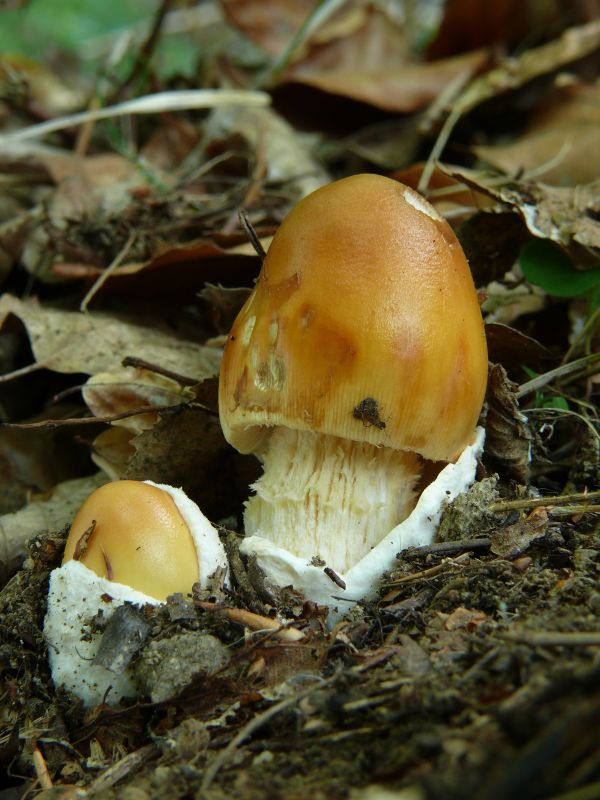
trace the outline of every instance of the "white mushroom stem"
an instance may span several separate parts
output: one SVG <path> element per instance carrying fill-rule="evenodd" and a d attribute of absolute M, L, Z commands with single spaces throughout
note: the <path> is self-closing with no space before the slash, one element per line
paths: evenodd
<path fill-rule="evenodd" d="M 421 459 L 415 454 L 348 440 L 311 431 L 292 430 L 283 427 L 274 429 L 266 450 L 262 455 L 264 474 L 252 487 L 256 493 L 246 504 L 245 521 L 246 536 L 258 535 L 301 558 L 309 560 L 317 557 L 336 572 L 345 572 L 360 560 L 392 529 L 409 516 L 417 501 L 415 488 L 421 474 Z"/>
<path fill-rule="evenodd" d="M 478 428 L 472 442 L 463 452 L 456 462 L 445 466 L 434 481 L 423 490 L 412 513 L 401 523 L 386 533 L 380 542 L 366 555 L 345 573 L 337 574 L 347 588 L 341 588 L 339 580 L 334 582 L 321 566 L 315 566 L 259 535 L 247 536 L 242 543 L 240 550 L 246 555 L 255 557 L 259 566 L 264 570 L 269 580 L 279 586 L 293 585 L 295 589 L 314 602 L 330 607 L 328 621 L 332 625 L 359 600 L 375 598 L 383 573 L 393 569 L 397 562 L 397 554 L 408 547 L 431 544 L 442 514 L 447 505 L 460 493 L 466 491 L 475 478 L 477 460 L 483 449 L 484 431 Z"/>

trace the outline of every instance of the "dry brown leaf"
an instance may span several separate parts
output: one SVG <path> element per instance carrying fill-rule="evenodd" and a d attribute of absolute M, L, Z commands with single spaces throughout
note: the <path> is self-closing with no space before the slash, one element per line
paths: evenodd
<path fill-rule="evenodd" d="M 445 618 L 444 627 L 449 631 L 464 629 L 469 632 L 473 632 L 477 627 L 487 620 L 487 616 L 484 612 L 477 609 L 469 609 L 462 607 L 458 607 L 449 615 Z"/>
<path fill-rule="evenodd" d="M 514 386 L 508 379 L 506 372 L 501 365 L 495 364 L 490 368 L 487 396 L 488 409 L 486 423 L 486 439 L 484 453 L 486 461 L 496 470 L 523 483 L 527 483 L 530 465 L 530 454 L 532 437 L 527 419 L 519 409 Z"/>
<path fill-rule="evenodd" d="M 409 64 L 362 69 L 354 67 L 346 70 L 319 72 L 303 70 L 295 70 L 288 80 L 309 85 L 324 91 L 368 103 L 386 111 L 405 112 L 412 112 L 424 107 L 434 100 L 446 87 L 462 75 L 468 77 L 475 74 L 486 62 L 487 56 L 484 51 L 477 51 L 430 63 Z"/>
<path fill-rule="evenodd" d="M 36 535 L 60 530 L 71 521 L 78 508 L 92 491 L 106 482 L 106 477 L 99 473 L 94 475 L 66 481 L 57 485 L 49 496 L 43 499 L 35 500 L 18 511 L 0 516 L 0 581 L 21 564 L 26 552 L 26 542 Z"/>
<path fill-rule="evenodd" d="M 131 440 L 134 450 L 121 477 L 136 479 L 147 479 L 182 487 L 199 505 L 210 518 L 218 518 L 240 511 L 242 499 L 247 497 L 248 485 L 254 477 L 242 476 L 237 468 L 237 463 L 250 462 L 254 473 L 258 472 L 258 464 L 254 458 L 241 459 L 225 441 L 218 418 L 217 387 L 216 378 L 202 383 L 195 389 L 198 405 L 191 405 L 180 410 L 162 412 L 158 422 L 150 429 Z"/>
<path fill-rule="evenodd" d="M 191 388 L 183 386 L 172 378 L 140 368 L 126 367 L 109 372 L 95 373 L 82 388 L 83 399 L 95 416 L 109 416 L 149 406 L 174 406 L 189 402 L 195 397 Z M 157 417 L 157 412 L 149 412 L 114 421 L 114 425 L 125 428 L 136 434 L 152 427 Z"/>
<path fill-rule="evenodd" d="M 600 176 L 600 86 L 571 85 L 556 90 L 544 98 L 536 109 L 530 125 L 515 141 L 507 144 L 474 147 L 474 152 L 487 163 L 510 175 L 535 172 L 536 177 L 547 184 L 568 185 L 584 184 Z"/>
<path fill-rule="evenodd" d="M 109 428 L 101 433 L 94 439 L 91 450 L 91 457 L 94 463 L 112 480 L 117 480 L 123 477 L 127 469 L 128 460 L 136 453 L 131 441 L 136 436 L 132 431 L 125 428 L 115 426 L 111 424 Z"/>
<path fill-rule="evenodd" d="M 265 169 L 265 179 L 270 182 L 284 184 L 286 192 L 295 202 L 330 180 L 329 176 L 313 156 L 308 145 L 302 137 L 294 128 L 272 109 L 243 107 L 216 108 L 210 115 L 205 124 L 205 136 L 208 141 L 222 140 L 226 141 L 232 137 L 242 137 L 248 144 L 251 151 L 260 155 Z"/>
<path fill-rule="evenodd" d="M 269 53 L 275 56 L 288 45 L 290 40 L 299 29 L 314 8 L 314 0 L 277 0 L 265 3 L 260 0 L 221 0 L 221 5 L 229 22 Z"/>
<path fill-rule="evenodd" d="M 516 558 L 526 551 L 533 541 L 544 536 L 548 526 L 548 515 L 545 509 L 537 508 L 528 514 L 524 514 L 514 523 L 493 532 L 491 536 L 491 551 L 498 556 L 506 558 Z"/>
<path fill-rule="evenodd" d="M 574 187 L 555 187 L 536 182 L 511 181 L 499 186 L 494 179 L 477 172 L 461 169 L 447 169 L 448 174 L 485 193 L 517 211 L 532 234 L 537 237 L 549 239 L 570 250 L 577 266 L 581 268 L 596 268 L 600 254 L 600 180 Z"/>
<path fill-rule="evenodd" d="M 516 89 L 543 75 L 555 72 L 562 67 L 584 57 L 600 47 L 600 18 L 586 24 L 568 29 L 558 38 L 546 44 L 524 51 L 520 56 L 505 59 L 500 66 L 473 80 L 453 103 L 455 111 L 460 117 L 486 100 Z"/>
<path fill-rule="evenodd" d="M 10 97 L 19 105 L 27 107 L 36 114 L 45 117 L 65 114 L 77 110 L 85 100 L 85 94 L 80 90 L 68 86 L 46 65 L 22 55 L 5 53 L 0 56 L 0 97 Z"/>
<path fill-rule="evenodd" d="M 520 45 L 535 26 L 546 23 L 554 11 L 553 4 L 532 2 L 527 0 L 460 0 L 444 3 L 444 15 L 433 40 L 427 49 L 429 59 L 442 58 L 452 54 L 494 44 Z"/>
<path fill-rule="evenodd" d="M 124 357 L 131 355 L 176 373 L 199 381 L 218 372 L 221 351 L 215 348 L 205 347 L 176 337 L 158 329 L 120 320 L 108 314 L 65 311 L 41 306 L 37 300 L 22 301 L 12 295 L 4 295 L 0 300 L 0 325 L 10 313 L 16 315 L 26 327 L 36 362 L 40 366 L 60 372 L 94 374 L 113 370 L 120 365 Z"/>
<path fill-rule="evenodd" d="M 522 365 L 527 365 L 531 370 L 540 371 L 543 361 L 548 361 L 551 357 L 551 352 L 537 340 L 510 326 L 498 323 L 486 323 L 485 328 L 489 358 L 491 362 L 501 364 L 508 371 L 522 372 Z"/>

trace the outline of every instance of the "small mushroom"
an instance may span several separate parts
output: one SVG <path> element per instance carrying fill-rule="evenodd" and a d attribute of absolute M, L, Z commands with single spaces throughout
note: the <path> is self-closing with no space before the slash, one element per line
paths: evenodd
<path fill-rule="evenodd" d="M 206 588 L 209 577 L 219 568 L 226 569 L 226 556 L 216 530 L 181 489 L 149 482 L 122 480 L 105 484 L 90 495 L 75 517 L 67 540 L 62 566 L 51 573 L 44 630 L 49 649 L 49 659 L 54 682 L 74 692 L 89 706 L 100 703 L 106 694 L 108 702 L 115 703 L 125 696 L 135 696 L 138 692 L 129 669 L 116 674 L 95 661 L 102 636 L 91 628 L 91 620 L 99 615 L 106 623 L 120 604 L 128 602 L 141 606 L 160 604 L 172 593 L 189 593 L 195 582 Z"/>
<path fill-rule="evenodd" d="M 233 325 L 225 350 L 220 379 L 219 404 L 222 427 L 229 442 L 241 452 L 257 454 L 265 469 L 245 507 L 246 551 L 255 553 L 271 578 L 278 583 L 291 583 L 313 599 L 332 605 L 340 595 L 357 600 L 356 592 L 372 588 L 375 573 L 391 568 L 403 537 L 396 535 L 385 558 L 372 558 L 373 551 L 413 515 L 422 485 L 425 459 L 460 468 L 441 480 L 443 498 L 449 498 L 469 485 L 482 438 L 475 435 L 487 381 L 487 353 L 482 319 L 468 263 L 450 226 L 423 197 L 401 183 L 375 175 L 357 175 L 323 186 L 300 202 L 289 214 L 274 237 L 256 285 Z M 428 507 L 424 526 L 408 538 L 430 541 L 433 533 L 426 519 L 437 513 Z M 375 565 L 368 581 L 347 579 L 360 573 L 366 559 Z"/>

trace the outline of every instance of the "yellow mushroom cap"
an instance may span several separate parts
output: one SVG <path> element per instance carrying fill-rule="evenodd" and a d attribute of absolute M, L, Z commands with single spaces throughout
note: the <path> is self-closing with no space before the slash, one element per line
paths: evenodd
<path fill-rule="evenodd" d="M 241 452 L 260 451 L 274 426 L 308 430 L 418 453 L 431 460 L 453 461 L 472 439 L 483 401 L 487 377 L 487 353 L 482 318 L 468 263 L 452 229 L 427 201 L 411 189 L 386 177 L 365 174 L 343 179 L 318 189 L 300 202 L 287 217 L 274 237 L 254 290 L 233 325 L 222 362 L 219 395 L 220 418 L 227 440 Z"/>
<path fill-rule="evenodd" d="M 192 533 L 171 495 L 163 489 L 151 484 L 132 480 L 121 480 L 106 484 L 95 491 L 87 498 L 74 519 L 66 544 L 63 563 L 75 558 L 99 576 L 126 585 L 153 598 L 164 600 L 171 594 L 178 592 L 187 593 L 199 578 L 199 561 Z"/>

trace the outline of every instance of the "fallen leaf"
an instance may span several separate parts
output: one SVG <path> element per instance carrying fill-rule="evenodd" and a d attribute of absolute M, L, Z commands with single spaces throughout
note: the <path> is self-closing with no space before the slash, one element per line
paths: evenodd
<path fill-rule="evenodd" d="M 523 483 L 527 483 L 529 471 L 532 436 L 527 418 L 519 409 L 514 386 L 508 379 L 505 370 L 501 365 L 495 364 L 490 367 L 487 395 L 488 410 L 486 421 L 486 437 L 484 456 L 490 463 L 493 469 L 497 469 L 502 473 Z"/>
<path fill-rule="evenodd" d="M 36 535 L 57 531 L 70 524 L 75 514 L 88 495 L 106 482 L 106 478 L 102 473 L 97 474 L 59 483 L 48 496 L 41 499 L 35 499 L 18 511 L 0 516 L 0 578 L 2 582 L 21 564 L 26 552 L 26 543 Z"/>
<path fill-rule="evenodd" d="M 563 32 L 557 39 L 534 48 L 527 49 L 519 56 L 506 58 L 498 67 L 473 80 L 453 103 L 460 117 L 486 100 L 516 89 L 543 75 L 555 72 L 564 66 L 584 57 L 600 47 L 600 20 L 596 19 L 586 24 L 572 27 Z"/>
<path fill-rule="evenodd" d="M 412 112 L 424 107 L 434 100 L 443 90 L 460 76 L 474 75 L 486 62 L 488 56 L 482 51 L 477 51 L 430 63 L 406 64 L 394 67 L 386 66 L 379 68 L 360 69 L 354 68 L 341 71 L 313 72 L 296 70 L 287 80 L 312 86 L 326 92 L 365 102 L 387 111 L 402 112 Z"/>
<path fill-rule="evenodd" d="M 118 367 L 125 356 L 132 355 L 170 371 L 199 380 L 217 373 L 221 356 L 219 349 L 202 346 L 176 337 L 160 330 L 121 320 L 109 314 L 76 312 L 44 307 L 35 299 L 24 301 L 10 295 L 4 295 L 0 300 L 0 325 L 10 313 L 16 315 L 26 327 L 36 362 L 40 366 L 60 372 L 93 374 L 112 370 Z"/>
<path fill-rule="evenodd" d="M 487 620 L 487 615 L 482 611 L 475 609 L 468 609 L 463 607 L 459 607 L 447 616 L 444 622 L 444 627 L 449 631 L 464 629 L 468 632 L 472 632 L 480 625 Z"/>
<path fill-rule="evenodd" d="M 543 361 L 548 361 L 551 357 L 550 351 L 535 339 L 512 327 L 498 323 L 486 323 L 485 328 L 489 359 L 492 363 L 499 363 L 509 372 L 518 373 L 523 377 L 522 364 L 532 369 L 539 372 Z"/>
<path fill-rule="evenodd" d="M 544 508 L 536 508 L 531 513 L 521 515 L 515 523 L 496 530 L 491 534 L 491 544 L 490 548 L 493 553 L 504 558 L 516 558 L 526 551 L 535 540 L 545 535 L 548 525 L 548 514 Z"/>
<path fill-rule="evenodd" d="M 600 86 L 575 84 L 559 88 L 543 96 L 535 109 L 530 125 L 513 142 L 494 145 L 476 146 L 472 149 L 477 156 L 497 169 L 509 175 L 524 173 L 533 176 L 547 184 L 556 185 L 571 185 L 584 184 L 600 176 Z"/>
<path fill-rule="evenodd" d="M 174 406 L 189 402 L 195 397 L 191 388 L 182 385 L 172 378 L 142 368 L 126 367 L 115 371 L 97 373 L 88 380 L 82 389 L 83 398 L 93 414 L 100 417 L 114 415 L 144 407 L 153 406 L 161 407 L 170 405 Z M 118 427 L 123 427 L 137 434 L 151 427 L 156 421 L 158 412 L 149 412 L 117 420 L 113 424 Z"/>
<path fill-rule="evenodd" d="M 485 193 L 519 213 L 529 230 L 534 236 L 551 240 L 568 249 L 576 264 L 581 269 L 597 267 L 600 256 L 600 223 L 598 219 L 600 212 L 600 180 L 574 187 L 556 187 L 530 181 L 508 181 L 501 185 L 489 176 L 462 169 L 451 168 L 446 170 L 452 176 Z"/>

